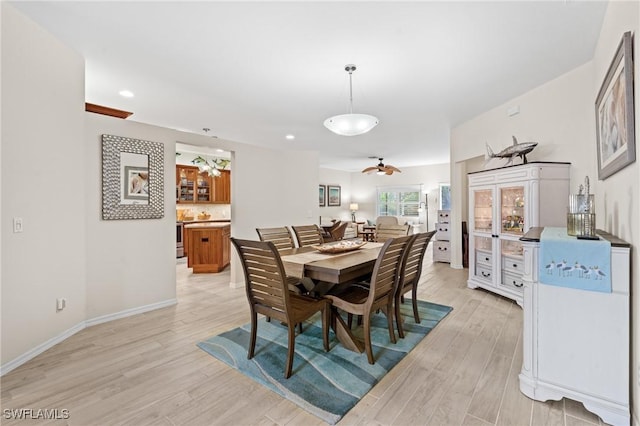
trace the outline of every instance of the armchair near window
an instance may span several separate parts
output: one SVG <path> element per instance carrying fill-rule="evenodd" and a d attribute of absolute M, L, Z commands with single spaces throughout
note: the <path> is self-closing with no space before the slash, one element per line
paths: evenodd
<path fill-rule="evenodd" d="M 398 220 L 396 216 L 378 216 L 376 219 L 375 224 L 378 225 L 382 224 L 387 225 L 397 225 L 399 224 Z"/>

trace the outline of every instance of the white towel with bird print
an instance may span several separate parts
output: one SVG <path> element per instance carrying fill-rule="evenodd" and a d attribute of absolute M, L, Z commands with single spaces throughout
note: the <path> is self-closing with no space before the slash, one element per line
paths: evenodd
<path fill-rule="evenodd" d="M 545 227 L 541 235 L 540 244 L 539 281 L 544 284 L 566 287 L 584 290 L 611 293 L 612 289 L 611 282 L 611 246 L 609 242 L 603 239 L 595 240 L 581 240 L 568 235 L 566 228 Z"/>

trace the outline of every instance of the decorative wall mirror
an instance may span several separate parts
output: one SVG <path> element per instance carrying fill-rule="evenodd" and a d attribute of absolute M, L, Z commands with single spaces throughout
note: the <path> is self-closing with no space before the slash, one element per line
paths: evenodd
<path fill-rule="evenodd" d="M 164 214 L 164 172 L 163 168 L 164 158 L 164 152 L 163 145 L 159 143 L 111 135 L 102 135 L 102 193 L 103 197 L 102 216 L 104 220 L 135 219 L 147 219 L 162 218 Z"/>

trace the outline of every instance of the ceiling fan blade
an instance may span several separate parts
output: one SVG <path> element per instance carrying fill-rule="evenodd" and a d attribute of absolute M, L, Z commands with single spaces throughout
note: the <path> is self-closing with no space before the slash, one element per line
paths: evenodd
<path fill-rule="evenodd" d="M 378 167 L 376 166 L 372 166 L 374 167 L 368 167 L 362 170 L 362 173 L 370 173 L 378 170 Z"/>
<path fill-rule="evenodd" d="M 386 168 L 391 170 L 395 172 L 400 172 L 401 174 L 401 170 L 391 165 L 386 165 Z"/>

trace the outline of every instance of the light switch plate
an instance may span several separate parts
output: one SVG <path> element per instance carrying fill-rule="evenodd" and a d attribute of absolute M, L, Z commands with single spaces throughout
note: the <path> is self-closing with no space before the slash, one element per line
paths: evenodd
<path fill-rule="evenodd" d="M 23 232 L 23 219 L 20 217 L 14 217 L 13 220 L 13 232 L 15 233 L 19 233 Z"/>

